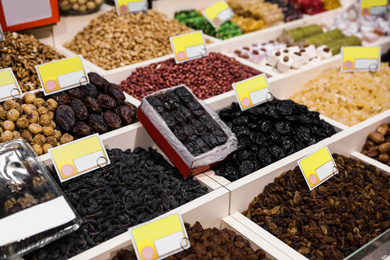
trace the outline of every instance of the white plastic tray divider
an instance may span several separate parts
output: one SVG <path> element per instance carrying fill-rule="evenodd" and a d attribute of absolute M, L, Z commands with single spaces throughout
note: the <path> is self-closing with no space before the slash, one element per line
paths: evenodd
<path fill-rule="evenodd" d="M 182 215 L 183 221 L 192 225 L 198 220 L 204 228 L 211 227 L 220 227 L 222 218 L 228 216 L 229 212 L 229 191 L 222 187 L 212 192 L 190 202 L 160 216 L 163 217 L 176 212 Z M 131 245 L 131 240 L 129 232 L 126 232 L 86 251 L 71 258 L 73 260 L 96 259 L 110 259 L 121 249 L 125 247 L 130 249 Z"/>

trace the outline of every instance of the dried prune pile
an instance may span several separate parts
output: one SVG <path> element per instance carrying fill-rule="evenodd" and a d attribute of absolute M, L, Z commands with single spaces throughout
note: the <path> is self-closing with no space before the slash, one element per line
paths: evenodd
<path fill-rule="evenodd" d="M 165 258 L 169 260 L 186 259 L 242 259 L 267 260 L 265 252 L 261 249 L 254 251 L 251 247 L 250 242 L 234 232 L 225 228 L 221 230 L 217 228 L 210 228 L 204 229 L 200 223 L 198 221 L 192 226 L 185 224 L 191 247 L 188 249 L 169 257 Z M 135 252 L 121 249 L 112 260 L 136 260 Z"/>
<path fill-rule="evenodd" d="M 64 132 L 69 133 L 77 137 L 84 137 L 94 133 L 102 134 L 129 124 L 136 122 L 136 118 L 137 108 L 132 104 L 125 101 L 125 96 L 121 88 L 117 85 L 109 82 L 96 73 L 92 72 L 87 74 L 91 83 L 62 92 L 57 93 L 51 96 L 58 102 L 58 107 L 55 113 L 55 121 L 57 128 Z"/>
<path fill-rule="evenodd" d="M 317 188 L 310 191 L 298 166 L 283 173 L 272 182 L 266 186 L 263 191 L 250 203 L 248 208 L 243 214 L 309 259 L 342 259 L 390 228 L 390 178 L 386 173 L 378 170 L 373 166 L 339 154 L 333 154 L 339 173 L 328 180 Z"/>
<path fill-rule="evenodd" d="M 55 172 L 53 175 L 66 196 L 84 220 L 83 224 L 77 231 L 50 244 L 34 252 L 26 259 L 66 259 L 122 233 L 127 231 L 129 227 L 145 222 L 182 205 L 207 193 L 207 189 L 197 181 L 192 179 L 185 180 L 179 172 L 164 159 L 162 155 L 151 148 L 147 151 L 141 148 L 136 148 L 133 152 L 129 150 L 124 151 L 117 149 L 107 150 L 111 163 L 103 168 L 60 184 Z"/>
<path fill-rule="evenodd" d="M 300 150 L 332 135 L 335 134 L 334 127 L 319 118 L 319 112 L 309 111 L 306 106 L 295 103 L 290 100 L 279 100 L 275 99 L 271 102 L 267 102 L 258 106 L 242 111 L 237 103 L 233 103 L 231 106 L 220 111 L 219 116 L 232 130 L 236 134 L 238 141 L 238 149 L 234 152 L 229 160 L 220 164 L 214 168 L 217 174 L 223 176 L 232 182 L 253 172 Z"/>
<path fill-rule="evenodd" d="M 175 91 L 168 92 L 158 96 L 146 98 L 148 101 L 161 116 L 173 133 L 184 145 L 192 155 L 197 156 L 210 150 L 219 145 L 223 145 L 227 140 L 227 136 L 220 126 L 210 116 L 201 105 L 185 87 L 175 88 Z"/>

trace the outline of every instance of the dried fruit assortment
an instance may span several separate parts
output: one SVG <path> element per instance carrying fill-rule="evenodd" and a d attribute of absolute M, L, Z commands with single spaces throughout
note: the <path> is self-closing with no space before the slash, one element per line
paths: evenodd
<path fill-rule="evenodd" d="M 302 18 L 302 13 L 298 11 L 294 4 L 285 0 L 265 0 L 265 1 L 273 4 L 277 4 L 283 13 L 285 22 L 288 22 Z"/>
<path fill-rule="evenodd" d="M 232 130 L 236 135 L 238 139 L 238 150 L 234 152 L 229 160 L 220 164 L 214 168 L 215 172 L 231 181 L 234 181 L 253 172 L 300 150 L 332 135 L 335 134 L 334 127 L 319 118 L 319 112 L 309 111 L 306 106 L 295 103 L 290 100 L 279 100 L 275 99 L 271 102 L 268 102 L 244 111 L 242 111 L 237 103 L 233 103 L 230 107 L 224 109 L 219 112 L 220 117 Z"/>
<path fill-rule="evenodd" d="M 293 3 L 300 12 L 311 15 L 317 14 L 325 11 L 324 4 L 325 3 L 321 0 L 288 0 L 288 1 Z"/>
<path fill-rule="evenodd" d="M 146 67 L 139 67 L 125 80 L 121 82 L 119 86 L 126 92 L 132 96 L 140 100 L 145 96 L 159 90 L 183 84 L 190 88 L 199 99 L 204 99 L 232 90 L 231 84 L 251 77 L 262 73 L 248 66 L 242 64 L 233 58 L 228 57 L 220 53 L 212 53 L 206 57 L 178 64 L 172 58 L 165 61 L 151 64 Z"/>
<path fill-rule="evenodd" d="M 145 13 L 141 12 L 133 14 L 118 16 L 114 9 L 102 14 L 92 21 L 69 42 L 64 44 L 65 47 L 78 54 L 80 54 L 86 59 L 104 69 L 109 70 L 147 60 L 172 53 L 169 37 L 183 34 L 190 31 L 189 28 L 175 20 L 169 18 L 164 14 L 149 10 Z"/>
<path fill-rule="evenodd" d="M 40 88 L 41 88 L 41 84 L 37 74 L 35 66 L 63 58 L 64 56 L 56 52 L 55 49 L 50 46 L 43 44 L 32 35 L 22 34 L 14 32 L 4 32 L 5 40 L 0 42 L 0 69 L 11 68 L 17 80 L 22 92 L 26 92 Z"/>
<path fill-rule="evenodd" d="M 390 81 L 390 68 L 387 63 L 382 63 L 379 71 L 373 72 L 341 72 L 339 68 L 331 68 L 323 71 L 323 73 L 314 79 L 307 82 L 300 91 L 293 95 L 292 98 L 295 102 L 306 105 L 312 110 L 316 111 L 346 125 L 351 126 L 356 124 L 369 118 L 390 108 L 388 102 L 390 95 L 388 82 Z"/>
<path fill-rule="evenodd" d="M 376 131 L 370 132 L 368 136 L 361 152 L 362 153 L 383 163 L 389 165 L 390 163 L 389 157 L 390 155 L 390 133 L 389 124 L 385 123 L 379 126 Z"/>
<path fill-rule="evenodd" d="M 191 245 L 190 249 L 184 251 L 168 257 L 166 259 L 170 260 L 185 259 L 239 259 L 268 260 L 263 249 L 254 250 L 252 249 L 249 241 L 245 239 L 240 235 L 238 235 L 233 231 L 226 229 L 210 228 L 204 229 L 198 221 L 192 226 L 189 224 L 185 224 Z M 136 260 L 135 252 L 123 249 L 122 249 L 111 260 Z"/>
<path fill-rule="evenodd" d="M 52 173 L 62 190 L 84 220 L 82 226 L 75 232 L 32 253 L 27 259 L 66 259 L 80 253 L 128 230 L 129 227 L 145 222 L 182 205 L 207 193 L 207 189 L 201 186 L 199 182 L 193 179 L 185 180 L 177 170 L 157 152 L 151 148 L 147 151 L 141 148 L 136 148 L 133 152 L 129 150 L 124 151 L 117 149 L 107 150 L 111 164 L 103 168 L 60 184 L 56 173 Z"/>
<path fill-rule="evenodd" d="M 147 98 L 148 101 L 161 116 L 172 132 L 184 145 L 194 157 L 211 150 L 215 147 L 226 143 L 228 137 L 215 120 L 207 113 L 202 106 L 185 87 L 181 87 L 161 95 Z"/>
<path fill-rule="evenodd" d="M 298 166 L 276 177 L 273 183 L 268 184 L 264 189 L 249 205 L 247 210 L 243 214 L 309 259 L 343 259 L 385 231 L 390 228 L 390 207 L 389 203 L 390 191 L 390 180 L 387 174 L 378 170 L 374 167 L 357 160 L 338 154 L 332 154 L 340 173 L 331 178 L 314 190 L 310 191 Z"/>

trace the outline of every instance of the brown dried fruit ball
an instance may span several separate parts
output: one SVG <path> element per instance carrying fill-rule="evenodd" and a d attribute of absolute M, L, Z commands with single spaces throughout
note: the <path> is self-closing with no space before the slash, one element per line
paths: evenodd
<path fill-rule="evenodd" d="M 50 127 L 54 129 L 56 128 L 56 123 L 52 120 L 51 119 Z"/>
<path fill-rule="evenodd" d="M 29 125 L 28 128 L 30 132 L 34 135 L 36 135 L 42 133 L 43 129 L 42 126 L 36 123 L 33 123 Z"/>
<path fill-rule="evenodd" d="M 6 110 L 14 109 L 16 106 L 16 101 L 15 101 L 11 99 L 7 100 L 3 103 L 3 108 Z"/>
<path fill-rule="evenodd" d="M 13 138 L 13 134 L 12 132 L 7 130 L 8 131 L 5 131 L 1 134 L 0 139 L 1 142 L 7 142 L 12 140 Z"/>
<path fill-rule="evenodd" d="M 16 106 L 15 107 L 15 108 L 20 114 L 21 115 L 22 115 L 24 111 L 22 107 L 18 102 Z"/>
<path fill-rule="evenodd" d="M 8 111 L 7 114 L 7 118 L 8 120 L 13 122 L 17 121 L 17 120 L 20 116 L 20 115 L 19 111 L 15 109 L 12 109 Z"/>
<path fill-rule="evenodd" d="M 39 134 L 35 135 L 32 141 L 33 144 L 37 144 L 41 146 L 45 143 L 46 143 L 46 139 L 42 134 Z"/>
<path fill-rule="evenodd" d="M 0 108 L 0 120 L 6 120 L 7 116 L 7 110 L 3 109 L 5 108 Z"/>
<path fill-rule="evenodd" d="M 47 138 L 47 136 L 51 136 L 53 134 L 54 130 L 52 127 L 48 126 L 44 126 L 43 129 L 43 133 Z"/>
<path fill-rule="evenodd" d="M 57 100 L 56 102 L 55 100 L 51 98 L 46 101 L 47 106 L 46 106 L 48 110 L 52 111 L 56 111 L 55 110 L 58 106 Z"/>
<path fill-rule="evenodd" d="M 28 114 L 32 112 L 33 111 L 37 111 L 37 108 L 32 104 L 23 104 L 22 107 L 23 109 L 25 114 Z"/>
<path fill-rule="evenodd" d="M 56 147 L 57 145 L 57 141 L 55 137 L 53 136 L 48 136 L 46 139 L 46 143 L 50 144 L 52 147 Z"/>
<path fill-rule="evenodd" d="M 44 99 L 42 98 L 36 98 L 34 102 L 32 103 L 38 108 L 39 108 L 43 106 L 46 106 L 46 103 Z"/>
<path fill-rule="evenodd" d="M 21 135 L 22 137 L 23 138 L 29 142 L 32 142 L 33 138 L 32 134 L 27 130 L 23 131 Z"/>
<path fill-rule="evenodd" d="M 69 135 L 71 134 L 65 133 L 60 139 L 60 143 L 63 144 L 70 142 L 74 140 L 73 136 Z"/>
<path fill-rule="evenodd" d="M 33 144 L 32 147 L 37 156 L 39 156 L 43 154 L 43 150 L 41 146 L 37 144 Z"/>
<path fill-rule="evenodd" d="M 58 142 L 62 136 L 62 133 L 58 130 L 54 130 L 53 133 L 54 138 L 55 137 Z"/>
<path fill-rule="evenodd" d="M 5 121 L 1 123 L 1 127 L 2 127 L 4 131 L 13 131 L 15 129 L 15 125 L 12 121 L 8 120 Z"/>
<path fill-rule="evenodd" d="M 43 153 L 46 153 L 44 154 L 48 153 L 48 150 L 52 148 L 53 148 L 50 144 L 46 143 L 42 145 Z"/>
<path fill-rule="evenodd" d="M 51 120 L 53 120 L 55 115 L 56 114 L 52 111 L 49 111 L 48 114 L 50 116 Z"/>
<path fill-rule="evenodd" d="M 50 116 L 51 115 L 46 114 L 44 115 L 42 115 L 39 120 L 39 123 L 43 126 L 50 126 L 52 120 Z"/>
<path fill-rule="evenodd" d="M 40 106 L 38 109 L 38 113 L 42 116 L 43 115 L 48 114 L 49 110 L 45 107 L 44 106 Z"/>
<path fill-rule="evenodd" d="M 30 123 L 37 123 L 39 119 L 39 115 L 38 111 L 34 110 L 32 111 L 26 115 L 26 117 Z"/>
<path fill-rule="evenodd" d="M 14 131 L 12 132 L 13 136 L 13 140 L 20 138 L 21 138 L 21 135 L 19 131 Z"/>
<path fill-rule="evenodd" d="M 36 97 L 35 93 L 26 93 L 23 97 L 23 99 L 25 103 L 30 104 L 34 103 L 35 99 L 36 101 Z"/>
<path fill-rule="evenodd" d="M 29 126 L 29 122 L 26 118 L 22 117 L 20 119 L 19 117 L 17 121 L 16 122 L 16 127 L 19 129 L 24 129 L 28 127 Z"/>

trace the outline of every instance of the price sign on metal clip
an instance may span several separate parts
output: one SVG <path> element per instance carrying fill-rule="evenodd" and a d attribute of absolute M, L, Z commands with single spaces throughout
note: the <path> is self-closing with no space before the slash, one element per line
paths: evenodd
<path fill-rule="evenodd" d="M 8 68 L 0 70 L 0 101 L 4 101 L 8 99 L 14 98 L 20 96 L 22 92 L 11 68 Z"/>
<path fill-rule="evenodd" d="M 388 9 L 387 4 L 388 6 L 388 0 L 361 0 L 360 3 L 360 9 L 361 15 L 383 15 L 388 13 Z"/>
<path fill-rule="evenodd" d="M 208 53 L 202 30 L 190 33 L 181 35 L 173 37 L 170 37 L 170 40 L 176 63 L 179 63 L 207 56 Z"/>
<path fill-rule="evenodd" d="M 110 164 L 110 160 L 98 134 L 95 134 L 90 136 L 59 146 L 49 150 L 50 155 L 56 170 L 61 182 L 67 181 L 68 180 Z"/>
<path fill-rule="evenodd" d="M 115 3 L 117 14 L 120 15 L 118 16 L 132 13 L 143 12 L 147 11 L 148 7 L 148 4 L 146 0 L 115 0 Z"/>
<path fill-rule="evenodd" d="M 240 106 L 241 110 L 245 110 L 263 103 L 269 101 L 270 98 L 272 98 L 272 94 L 269 87 L 266 75 L 261 74 L 239 82 L 233 84 L 233 88 L 235 92 L 238 102 Z"/>
<path fill-rule="evenodd" d="M 223 1 L 218 1 L 218 2 L 208 7 L 202 11 L 203 16 L 209 21 L 214 28 L 217 28 L 224 23 L 230 20 L 235 15 L 233 11 L 227 3 Z"/>
<path fill-rule="evenodd" d="M 166 217 L 156 219 L 146 223 L 141 224 L 129 229 L 133 243 L 135 252 L 139 260 L 147 260 L 162 259 L 186 249 L 190 248 L 190 243 L 181 216 L 176 213 Z"/>
<path fill-rule="evenodd" d="M 380 70 L 381 52 L 380 47 L 342 47 L 341 54 L 342 52 L 342 58 L 341 71 L 347 72 L 356 71 L 370 71 L 372 72 Z"/>
<path fill-rule="evenodd" d="M 48 95 L 65 90 L 79 86 L 83 83 L 88 83 L 89 81 L 88 77 L 86 72 L 80 55 L 70 58 L 63 59 L 36 66 L 36 69 L 45 95 Z"/>
<path fill-rule="evenodd" d="M 298 164 L 305 179 L 310 189 L 311 190 L 317 187 L 324 182 L 333 176 L 333 175 L 338 174 L 338 170 L 335 162 L 327 146 L 325 146 L 315 152 L 310 154 L 298 161 Z"/>

